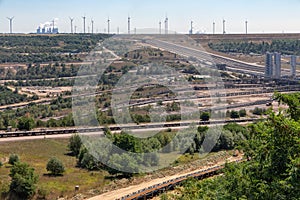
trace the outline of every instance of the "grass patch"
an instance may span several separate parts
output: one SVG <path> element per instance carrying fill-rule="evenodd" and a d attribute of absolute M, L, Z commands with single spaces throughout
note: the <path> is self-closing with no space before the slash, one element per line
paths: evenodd
<path fill-rule="evenodd" d="M 76 158 L 67 155 L 68 151 L 67 145 L 69 140 L 67 139 L 45 139 L 43 140 L 37 140 L 17 142 L 0 143 L 0 149 L 1 155 L 0 159 L 6 157 L 13 153 L 18 154 L 20 157 L 21 162 L 25 162 L 34 168 L 39 177 L 38 189 L 42 189 L 47 195 L 48 199 L 54 199 L 60 196 L 69 196 L 74 194 L 75 186 L 79 184 L 80 190 L 85 191 L 92 189 L 101 187 L 105 185 L 105 177 L 108 173 L 103 171 L 95 172 L 91 172 L 77 168 L 76 167 Z M 48 174 L 46 167 L 48 161 L 51 157 L 55 157 L 61 160 L 65 166 L 66 170 L 63 176 L 53 177 L 45 175 Z M 2 188 L 10 182 L 9 171 L 10 173 L 10 165 L 6 164 L 0 170 L 0 188 Z"/>

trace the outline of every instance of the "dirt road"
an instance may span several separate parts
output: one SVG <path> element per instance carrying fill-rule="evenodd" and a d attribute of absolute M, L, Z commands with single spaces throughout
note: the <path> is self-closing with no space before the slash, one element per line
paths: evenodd
<path fill-rule="evenodd" d="M 167 176 L 163 178 L 156 179 L 149 182 L 145 182 L 141 184 L 127 187 L 128 188 L 124 188 L 109 192 L 105 193 L 95 197 L 88 199 L 89 200 L 114 200 L 122 197 L 142 189 L 147 188 L 150 186 L 151 186 L 173 179 L 196 172 L 198 172 L 209 168 L 214 166 L 218 166 L 226 163 L 227 162 L 233 162 L 241 159 L 242 157 L 231 157 L 225 161 L 221 161 L 214 164 L 215 165 L 207 166 L 203 166 L 203 167 L 193 171 L 190 171 L 175 175 L 171 176 Z"/>

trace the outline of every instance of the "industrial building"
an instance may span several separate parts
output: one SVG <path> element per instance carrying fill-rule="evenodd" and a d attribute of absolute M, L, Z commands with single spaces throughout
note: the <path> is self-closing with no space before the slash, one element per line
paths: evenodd
<path fill-rule="evenodd" d="M 37 34 L 58 34 L 59 32 L 58 28 L 56 26 L 55 28 L 49 27 L 38 27 L 37 32 Z"/>
<path fill-rule="evenodd" d="M 44 24 L 40 24 L 40 25 L 37 29 L 36 33 L 39 34 L 57 34 L 59 33 L 59 29 L 58 28 L 55 24 L 55 20 L 54 20 L 50 22 L 45 22 Z"/>

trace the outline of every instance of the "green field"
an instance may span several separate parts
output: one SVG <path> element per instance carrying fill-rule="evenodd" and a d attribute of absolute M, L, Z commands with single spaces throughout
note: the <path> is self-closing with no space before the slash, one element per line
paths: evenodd
<path fill-rule="evenodd" d="M 35 171 L 39 176 L 38 189 L 45 190 L 49 199 L 53 199 L 59 196 L 70 196 L 74 195 L 75 185 L 80 185 L 80 191 L 87 191 L 94 188 L 98 188 L 104 186 L 105 182 L 105 176 L 108 173 L 103 171 L 91 172 L 76 167 L 76 158 L 69 156 L 67 147 L 68 139 L 46 139 L 44 140 L 39 140 L 16 142 L 0 143 L 0 159 L 8 158 L 11 153 L 19 154 L 21 162 L 26 162 L 35 169 Z M 62 177 L 49 177 L 46 170 L 46 164 L 51 157 L 56 157 L 61 160 L 62 160 L 66 168 L 66 171 Z M 0 168 L 0 191 L 6 190 L 10 181 L 9 177 L 10 165 L 6 164 Z"/>

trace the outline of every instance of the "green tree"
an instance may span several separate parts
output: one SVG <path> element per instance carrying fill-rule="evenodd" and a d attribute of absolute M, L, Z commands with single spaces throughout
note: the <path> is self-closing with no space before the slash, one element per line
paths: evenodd
<path fill-rule="evenodd" d="M 200 119 L 203 121 L 209 121 L 210 119 L 210 114 L 207 112 L 205 112 L 200 115 Z"/>
<path fill-rule="evenodd" d="M 195 180 L 188 180 L 184 185 L 179 195 L 171 199 L 188 199 L 192 200 L 205 199 L 281 199 L 279 200 L 289 199 L 293 200 L 300 199 L 300 184 L 299 180 L 300 174 L 300 148 L 299 144 L 300 140 L 300 113 L 295 112 L 300 105 L 296 100 L 289 101 L 299 96 L 299 93 L 292 95 L 280 95 L 282 103 L 289 105 L 295 105 L 286 111 L 282 111 L 277 114 L 271 113 L 266 121 L 250 125 L 248 128 L 250 132 L 246 139 L 241 146 L 248 161 L 240 164 L 227 164 L 224 170 L 224 176 L 222 176 L 200 182 Z M 227 129 L 239 131 L 239 127 L 230 124 Z"/>
<path fill-rule="evenodd" d="M 82 142 L 81 137 L 77 134 L 73 135 L 69 140 L 69 142 L 68 147 L 74 157 L 75 155 L 77 158 L 79 154 L 82 147 Z"/>
<path fill-rule="evenodd" d="M 231 111 L 230 116 L 233 120 L 234 119 L 240 118 L 239 112 L 235 111 Z"/>
<path fill-rule="evenodd" d="M 111 168 L 109 169 L 109 173 L 113 175 L 117 174 L 121 174 L 126 177 L 132 177 L 134 173 L 138 171 L 138 166 L 137 161 L 133 158 L 132 154 L 131 156 L 126 153 L 120 155 L 118 154 L 113 154 L 110 158 L 110 159 L 109 163 L 111 164 Z"/>
<path fill-rule="evenodd" d="M 26 130 L 28 131 L 32 130 L 35 126 L 35 122 L 33 118 L 31 117 L 21 117 L 18 122 L 18 129 L 22 130 Z"/>
<path fill-rule="evenodd" d="M 247 115 L 247 113 L 245 109 L 243 109 L 239 111 L 239 116 L 242 117 L 246 117 Z"/>
<path fill-rule="evenodd" d="M 63 164 L 59 159 L 55 158 L 51 158 L 48 162 L 46 167 L 47 171 L 49 171 L 51 174 L 56 176 L 59 175 L 63 174 L 65 172 L 65 168 Z"/>
<path fill-rule="evenodd" d="M 11 154 L 9 158 L 9 159 L 8 163 L 12 165 L 14 165 L 20 161 L 18 160 L 20 160 L 18 155 L 16 154 Z"/>
<path fill-rule="evenodd" d="M 34 169 L 28 166 L 30 165 L 27 164 L 18 162 L 11 168 L 10 173 L 11 180 L 10 189 L 11 192 L 19 197 L 18 199 L 27 199 L 31 197 L 35 194 L 37 181 L 38 181 L 38 176 L 34 173 Z"/>
<path fill-rule="evenodd" d="M 98 168 L 98 166 L 96 160 L 93 155 L 90 154 L 86 148 L 82 148 L 80 151 L 78 158 L 78 163 L 80 167 L 88 170 L 94 170 Z"/>

